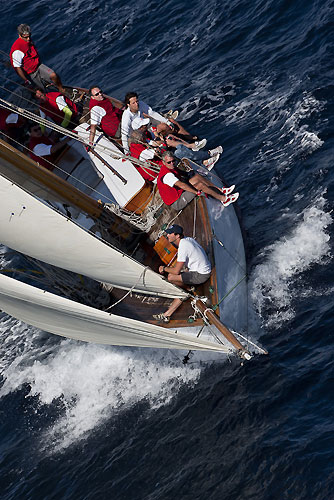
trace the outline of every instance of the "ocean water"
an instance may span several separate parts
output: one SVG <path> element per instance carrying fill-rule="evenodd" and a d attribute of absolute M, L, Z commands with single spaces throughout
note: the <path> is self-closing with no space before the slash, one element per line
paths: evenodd
<path fill-rule="evenodd" d="M 0 498 L 6 500 L 22 499 L 231 500 L 261 499 L 324 500 L 334 499 L 333 434 L 333 220 L 334 175 L 333 171 L 333 1 L 196 1 L 170 0 L 162 4 L 151 2 L 55 0 L 19 1 L 0 3 L 3 26 L 0 49 L 7 53 L 16 36 L 16 26 L 22 22 L 30 24 L 43 61 L 58 71 L 65 83 L 83 86 L 100 85 L 104 91 L 122 100 L 127 91 L 134 90 L 156 110 L 178 109 L 185 127 L 208 139 L 209 148 L 222 143 L 225 149 L 216 170 L 238 186 L 243 223 L 247 237 L 251 338 L 267 348 L 269 356 L 259 356 L 242 366 L 236 358 L 213 363 L 191 363 L 185 367 L 173 353 L 89 345 L 60 338 L 38 331 L 0 312 Z M 0 268 L 29 268 L 30 262 L 0 245 Z M 16 78 L 3 56 L 0 92 Z"/>

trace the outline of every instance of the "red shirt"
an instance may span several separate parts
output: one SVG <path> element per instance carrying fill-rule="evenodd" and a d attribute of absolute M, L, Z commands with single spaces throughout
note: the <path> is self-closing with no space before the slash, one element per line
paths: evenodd
<path fill-rule="evenodd" d="M 117 131 L 122 116 L 122 112 L 119 108 L 115 108 L 109 99 L 105 98 L 102 102 L 92 98 L 90 99 L 89 108 L 91 111 L 94 106 L 98 106 L 104 109 L 106 112 L 101 121 L 101 127 L 104 133 L 109 136 L 114 137 Z"/>
<path fill-rule="evenodd" d="M 30 151 L 29 152 L 30 157 L 37 163 L 38 163 L 42 166 L 51 171 L 55 168 L 55 167 L 48 162 L 54 163 L 54 156 L 51 154 L 46 157 L 48 161 L 46 161 L 43 157 L 36 155 L 32 152 L 35 147 L 39 144 L 52 145 L 50 146 L 54 145 L 54 142 L 47 137 L 45 136 L 41 136 L 43 137 L 31 137 L 30 139 L 29 146 L 28 146 Z"/>
<path fill-rule="evenodd" d="M 161 162 L 162 165 L 158 176 L 157 185 L 162 199 L 166 205 L 170 205 L 179 199 L 184 191 L 182 188 L 175 187 L 171 187 L 163 183 L 163 177 L 168 173 L 173 173 L 176 177 L 180 176 L 178 170 L 174 168 L 170 169 Z"/>
<path fill-rule="evenodd" d="M 59 109 L 56 101 L 57 97 L 62 96 L 66 103 L 73 113 L 74 117 L 77 112 L 77 108 L 75 103 L 65 96 L 64 96 L 59 92 L 50 92 L 45 95 L 47 100 L 42 102 L 40 105 L 40 109 L 55 122 L 61 124 L 65 116 L 64 112 Z"/>
<path fill-rule="evenodd" d="M 24 71 L 28 74 L 34 73 L 40 65 L 40 61 L 37 50 L 32 41 L 30 40 L 29 42 L 20 38 L 18 38 L 14 43 L 11 48 L 10 54 L 10 58 L 12 66 L 14 67 L 13 60 L 13 52 L 18 50 L 24 53 L 24 55 L 21 66 Z"/>
<path fill-rule="evenodd" d="M 143 167 L 139 165 L 135 164 L 135 166 L 144 179 L 150 181 L 154 180 L 158 175 L 158 173 L 151 169 L 147 167 Z M 130 145 L 130 151 L 132 156 L 139 159 L 141 152 L 147 149 L 144 145 L 140 144 L 136 144 L 134 143 Z"/>
<path fill-rule="evenodd" d="M 18 128 L 22 125 L 22 121 L 20 119 L 15 123 L 6 123 L 7 118 L 10 114 L 14 113 L 13 111 L 2 108 L 0 108 L 0 130 L 7 131 L 11 128 Z"/>

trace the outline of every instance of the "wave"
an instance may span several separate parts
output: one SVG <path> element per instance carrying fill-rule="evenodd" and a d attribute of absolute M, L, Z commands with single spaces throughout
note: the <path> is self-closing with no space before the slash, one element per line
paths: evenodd
<path fill-rule="evenodd" d="M 326 202 L 324 196 L 319 196 L 314 204 L 305 209 L 297 219 L 300 219 L 290 233 L 265 249 L 260 255 L 263 262 L 257 265 L 251 274 L 250 281 L 251 297 L 255 308 L 262 319 L 264 326 L 270 328 L 277 328 L 294 317 L 294 299 L 303 297 L 303 291 L 299 291 L 297 284 L 299 278 L 314 265 L 327 265 L 332 256 L 329 243 L 330 237 L 326 229 L 333 221 L 331 214 L 325 210 Z"/>

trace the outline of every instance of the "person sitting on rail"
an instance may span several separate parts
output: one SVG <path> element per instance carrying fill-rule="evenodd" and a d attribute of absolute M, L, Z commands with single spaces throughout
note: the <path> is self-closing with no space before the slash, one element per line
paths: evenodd
<path fill-rule="evenodd" d="M 55 154 L 63 148 L 71 138 L 69 137 L 57 142 L 51 138 L 43 134 L 41 127 L 35 123 L 30 126 L 30 139 L 28 147 L 30 156 L 34 161 L 47 169 L 51 171 L 55 169 L 54 168 Z"/>
<path fill-rule="evenodd" d="M 123 111 L 113 105 L 111 98 L 105 96 L 99 86 L 96 85 L 90 88 L 89 92 L 91 97 L 89 104 L 90 114 L 90 131 L 89 142 L 90 146 L 93 146 L 97 126 L 100 126 L 106 136 L 119 139 L 121 136 L 121 120 Z"/>
<path fill-rule="evenodd" d="M 36 90 L 35 96 L 40 102 L 40 114 L 42 118 L 48 118 L 53 122 L 60 125 L 65 128 L 73 128 L 77 124 L 78 110 L 76 104 L 67 97 L 58 92 L 51 92 L 45 93 L 40 90 Z"/>
<path fill-rule="evenodd" d="M 156 131 L 157 135 L 165 140 L 169 140 L 168 144 L 175 148 L 175 156 L 181 159 L 184 157 L 198 161 L 199 159 L 204 160 L 204 152 L 201 152 L 200 158 L 198 155 L 198 151 L 204 147 L 205 147 L 207 141 L 204 139 L 200 141 L 196 141 L 190 148 L 188 142 L 183 138 L 188 138 L 187 137 L 172 130 L 168 125 L 162 123 L 157 126 Z M 212 157 L 222 154 L 223 150 L 222 146 L 218 146 L 207 152 Z M 170 141 L 178 142 L 177 146 L 173 146 L 173 143 Z M 208 169 L 211 170 L 216 161 L 211 163 L 211 168 Z M 192 152 L 186 149 L 186 148 L 191 149 Z"/>
<path fill-rule="evenodd" d="M 197 195 L 201 195 L 202 192 L 220 201 L 226 207 L 238 199 L 239 193 L 231 194 L 236 186 L 222 188 L 218 188 L 207 179 L 193 171 L 188 173 L 182 172 L 176 167 L 176 157 L 169 151 L 162 153 L 162 165 L 158 177 L 157 184 L 161 197 L 165 204 L 170 206 L 177 211 L 181 210 L 187 206 Z"/>
<path fill-rule="evenodd" d="M 236 186 L 221 188 L 217 188 L 214 184 L 204 177 L 192 170 L 188 172 L 184 172 L 176 168 L 176 159 L 171 151 L 167 151 L 162 154 L 162 166 L 159 173 L 158 180 L 158 187 L 163 201 L 177 210 L 183 209 L 196 195 L 200 195 L 202 192 L 211 196 L 219 200 L 226 207 L 231 203 L 235 202 L 239 196 L 239 192 L 229 196 L 233 191 Z"/>
<path fill-rule="evenodd" d="M 150 117 L 158 122 L 163 123 L 173 128 L 175 121 L 171 121 L 155 111 L 153 111 L 151 107 L 142 101 L 139 101 L 137 93 L 133 92 L 128 92 L 125 97 L 124 101 L 126 108 L 124 111 L 122 118 L 121 130 L 122 136 L 122 143 L 125 154 L 129 154 L 129 138 L 133 129 L 132 124 L 133 120 L 138 117 L 143 118 Z M 180 129 L 186 132 L 181 125 L 179 125 Z"/>
<path fill-rule="evenodd" d="M 132 125 L 133 131 L 130 137 L 130 152 L 132 157 L 140 159 L 142 161 L 152 161 L 158 164 L 159 168 L 161 167 L 161 156 L 164 151 L 170 150 L 182 146 L 187 151 L 192 148 L 192 144 L 187 145 L 184 141 L 181 142 L 168 137 L 164 138 L 148 130 L 148 126 L 151 121 L 147 118 L 142 118 L 138 117 L 133 120 Z M 216 152 L 219 148 L 217 148 L 211 152 L 212 156 L 203 160 L 202 165 L 204 166 L 210 171 L 218 160 L 221 154 Z M 154 180 L 150 178 L 148 179 L 144 173 L 143 177 L 148 180 Z M 187 157 L 191 155 L 186 153 L 180 157 L 186 156 Z M 157 176 L 156 172 L 153 173 L 153 179 Z"/>
<path fill-rule="evenodd" d="M 183 228 L 175 223 L 165 231 L 168 241 L 178 248 L 176 266 L 167 266 L 163 265 L 159 267 L 159 274 L 167 273 L 168 281 L 180 287 L 184 288 L 205 283 L 209 278 L 211 274 L 211 264 L 204 250 L 197 241 L 189 237 L 184 237 Z M 183 302 L 181 299 L 176 298 L 172 302 L 169 308 L 163 313 L 153 315 L 153 318 L 160 323 L 169 323 L 171 316 Z M 188 270 L 183 270 L 185 268 Z"/>
<path fill-rule="evenodd" d="M 7 109 L 0 107 L 0 130 L 2 133 L 0 136 L 0 138 L 7 142 L 8 142 L 12 139 L 18 140 L 20 136 L 20 131 L 24 132 L 23 131 L 23 127 L 27 120 L 20 115 Z"/>
<path fill-rule="evenodd" d="M 41 63 L 37 50 L 31 38 L 31 28 L 26 24 L 20 24 L 17 29 L 19 37 L 13 44 L 10 51 L 10 61 L 15 71 L 24 82 L 26 86 L 33 83 L 39 88 L 44 91 L 45 90 L 44 81 L 54 84 L 60 92 L 64 91 L 61 80 L 54 70 Z"/>
<path fill-rule="evenodd" d="M 177 140 L 181 143 L 193 143 L 192 150 L 194 151 L 198 151 L 206 145 L 207 141 L 206 139 L 198 140 L 197 136 L 193 136 L 186 131 L 181 127 L 179 123 L 173 121 L 172 126 L 167 124 L 163 123 L 158 124 L 156 128 L 157 134 L 164 137 L 168 136 L 172 137 Z"/>
<path fill-rule="evenodd" d="M 146 142 L 151 145 L 155 147 L 160 147 L 161 150 L 166 150 L 171 148 L 175 148 L 182 144 L 186 148 L 192 149 L 195 145 L 193 144 L 195 143 L 189 144 L 182 140 L 179 140 L 171 136 L 165 137 L 157 134 L 153 127 L 149 131 L 148 127 L 150 123 L 150 118 L 144 118 L 136 117 L 132 122 L 132 128 L 134 131 L 141 130 L 144 134 Z"/>

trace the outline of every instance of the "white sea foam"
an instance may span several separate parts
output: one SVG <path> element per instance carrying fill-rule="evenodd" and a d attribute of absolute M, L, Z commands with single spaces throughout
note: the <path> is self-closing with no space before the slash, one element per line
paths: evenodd
<path fill-rule="evenodd" d="M 5 381 L 0 391 L 0 398 L 18 389 L 27 384 L 31 387 L 27 397 L 37 396 L 36 413 L 44 405 L 58 405 L 61 417 L 40 436 L 42 445 L 50 452 L 58 451 L 87 436 L 88 433 L 104 422 L 142 400 L 152 408 L 156 408 L 169 402 L 185 384 L 197 382 L 201 370 L 198 365 L 184 367 L 173 353 L 149 350 L 113 348 L 64 340 L 48 349 L 44 348 L 42 342 L 36 342 L 43 334 L 32 328 L 27 329 L 21 322 L 4 317 L 0 326 L 1 330 L 7 330 L 7 341 L 1 345 L 1 354 L 11 346 L 12 351 L 1 371 Z M 30 339 L 27 346 L 24 339 Z"/>
<path fill-rule="evenodd" d="M 325 211 L 326 200 L 320 195 L 313 205 L 304 210 L 295 226 L 290 233 L 265 249 L 261 255 L 263 262 L 255 267 L 250 278 L 250 287 L 252 300 L 266 327 L 277 327 L 294 317 L 294 300 L 302 298 L 302 292 L 295 286 L 301 274 L 308 270 L 315 264 L 326 265 L 331 257 L 330 246 L 330 237 L 326 229 L 333 221 L 331 214 Z"/>

